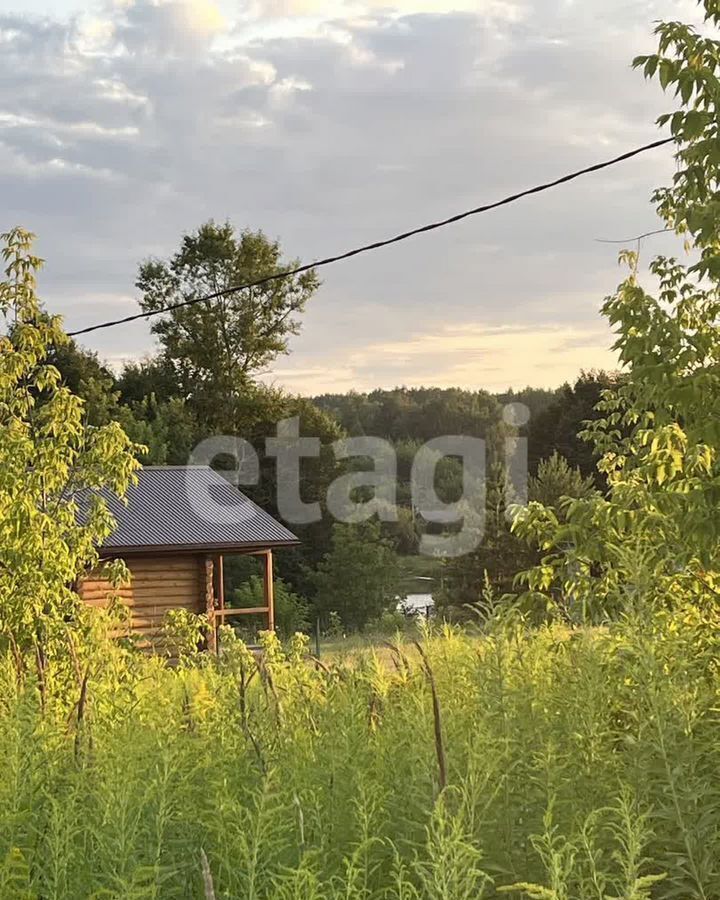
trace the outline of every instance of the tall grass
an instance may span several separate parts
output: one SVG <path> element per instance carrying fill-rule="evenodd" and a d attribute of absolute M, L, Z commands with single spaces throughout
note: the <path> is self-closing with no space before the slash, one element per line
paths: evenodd
<path fill-rule="evenodd" d="M 690 608 L 673 614 L 659 613 L 604 630 L 529 629 L 513 618 L 476 637 L 445 629 L 416 646 L 399 642 L 381 656 L 368 652 L 348 664 L 314 664 L 298 642 L 284 651 L 269 637 L 260 666 L 242 645 L 228 642 L 222 659 L 190 658 L 177 669 L 110 648 L 91 662 L 82 717 L 78 716 L 79 684 L 41 710 L 36 685 L 18 681 L 11 657 L 0 667 L 0 898 L 177 898 L 459 900 L 508 896 L 581 900 L 720 897 L 720 732 L 716 633 L 707 617 Z"/>

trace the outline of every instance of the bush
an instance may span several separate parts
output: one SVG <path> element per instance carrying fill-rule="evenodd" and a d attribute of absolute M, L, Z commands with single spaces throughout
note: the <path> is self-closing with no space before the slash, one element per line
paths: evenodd
<path fill-rule="evenodd" d="M 275 621 L 276 627 L 281 635 L 286 638 L 297 632 L 307 631 L 311 626 L 309 604 L 305 599 L 294 593 L 282 579 L 274 579 L 274 595 Z M 250 608 L 263 606 L 265 602 L 264 595 L 263 579 L 259 576 L 253 575 L 242 585 L 233 592 L 231 605 Z"/>
<path fill-rule="evenodd" d="M 390 635 L 399 631 L 401 632 L 405 630 L 414 623 L 415 617 L 411 614 L 406 614 L 399 610 L 386 610 L 378 617 L 369 621 L 366 626 L 368 632 L 376 634 Z"/>

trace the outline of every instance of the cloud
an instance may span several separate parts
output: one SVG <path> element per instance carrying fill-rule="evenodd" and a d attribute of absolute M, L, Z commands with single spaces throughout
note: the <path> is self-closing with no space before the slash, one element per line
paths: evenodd
<path fill-rule="evenodd" d="M 257 8 L 260 15 L 289 17 L 308 16 L 321 19 L 338 18 L 342 16 L 350 19 L 376 12 L 386 14 L 390 10 L 396 15 L 435 13 L 445 14 L 450 13 L 467 12 L 485 19 L 512 22 L 520 21 L 525 15 L 526 3 L 509 0 L 397 0 L 393 3 L 389 3 L 385 0 L 370 0 L 364 3 L 347 0 L 339 2 L 335 0 L 264 0 Z"/>
<path fill-rule="evenodd" d="M 211 217 L 260 228 L 280 238 L 289 256 L 313 259 L 488 201 L 610 156 L 656 136 L 653 121 L 667 101 L 628 66 L 633 54 L 653 46 L 651 20 L 677 12 L 676 0 L 582 0 L 473 0 L 402 0 L 302 6 L 139 0 L 127 0 L 64 19 L 0 14 L 0 186 L 5 224 L 23 223 L 40 233 L 40 253 L 48 259 L 43 285 L 49 306 L 66 314 L 69 328 L 127 313 L 138 261 L 174 251 L 181 234 Z M 278 363 L 275 378 L 311 390 L 402 382 L 481 385 L 561 381 L 596 355 L 602 359 L 609 341 L 598 317 L 599 303 L 619 279 L 615 249 L 593 239 L 648 231 L 657 223 L 647 197 L 673 174 L 670 153 L 658 150 L 638 160 L 434 234 L 328 269 L 289 358 Z M 115 359 L 144 354 L 153 344 L 146 325 L 97 333 L 87 343 Z M 646 243 L 646 252 L 672 249 L 664 236 Z M 518 361 L 501 347 L 521 348 Z"/>
<path fill-rule="evenodd" d="M 394 341 L 369 344 L 350 353 L 340 351 L 329 354 L 325 365 L 279 365 L 264 378 L 295 392 L 312 395 L 327 390 L 330 380 L 335 391 L 355 389 L 360 391 L 397 385 L 454 387 L 458 386 L 496 391 L 527 386 L 552 387 L 574 379 L 581 369 L 617 369 L 617 358 L 610 348 L 610 332 L 602 326 L 580 327 L 557 322 L 538 327 L 487 326 L 471 321 L 441 327 L 436 331 L 419 331 Z"/>
<path fill-rule="evenodd" d="M 157 56 L 194 54 L 208 51 L 213 39 L 224 30 L 226 23 L 218 7 L 210 0 L 135 0 L 125 5 L 125 18 L 114 28 L 114 35 L 131 54 L 143 55 L 150 54 Z"/>

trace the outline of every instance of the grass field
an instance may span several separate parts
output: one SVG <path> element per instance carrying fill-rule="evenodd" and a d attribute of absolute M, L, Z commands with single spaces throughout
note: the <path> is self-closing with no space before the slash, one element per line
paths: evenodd
<path fill-rule="evenodd" d="M 423 653 L 407 642 L 381 660 L 366 651 L 347 663 L 312 663 L 298 641 L 286 652 L 270 641 L 260 663 L 240 644 L 229 646 L 220 661 L 189 657 L 176 669 L 117 650 L 97 652 L 82 701 L 80 687 L 47 699 L 44 713 L 31 680 L 19 686 L 9 657 L 0 670 L 0 898 L 317 898 L 472 900 L 511 893 L 558 900 L 720 897 L 720 821 L 717 629 L 692 610 L 598 631 L 573 632 L 556 627 L 531 631 L 512 621 L 472 638 L 450 630 L 424 641 Z"/>

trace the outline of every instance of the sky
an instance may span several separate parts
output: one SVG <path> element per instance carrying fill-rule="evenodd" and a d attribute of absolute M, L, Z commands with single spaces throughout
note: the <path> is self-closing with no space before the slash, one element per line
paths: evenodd
<path fill-rule="evenodd" d="M 172 255 L 182 236 L 210 218 L 264 231 L 281 242 L 287 256 L 310 261 L 504 196 L 613 156 L 660 136 L 654 120 L 673 102 L 629 66 L 634 54 L 653 51 L 652 22 L 662 18 L 698 20 L 693 0 L 181 0 L 0 0 L 0 231 L 19 223 L 38 234 L 38 252 L 47 260 L 39 285 L 47 308 L 63 314 L 68 331 L 138 311 L 134 283 L 139 261 Z M 323 283 L 304 314 L 302 332 L 263 378 L 302 394 L 417 385 L 458 386 L 495 391 L 526 386 L 553 387 L 592 367 L 615 368 L 611 335 L 598 310 L 623 276 L 616 260 L 620 247 L 597 239 L 624 239 L 660 227 L 649 196 L 673 176 L 672 150 L 663 148 L 555 190 L 414 240 L 322 270 Z M 145 322 L 88 335 L 83 343 L 115 367 L 153 352 L 154 340 Z M 654 254 L 683 253 L 674 235 L 657 235 L 642 242 L 643 264 Z"/>

